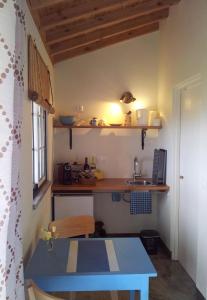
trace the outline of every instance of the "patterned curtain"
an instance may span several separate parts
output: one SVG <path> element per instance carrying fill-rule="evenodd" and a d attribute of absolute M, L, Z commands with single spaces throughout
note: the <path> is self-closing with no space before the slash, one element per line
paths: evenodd
<path fill-rule="evenodd" d="M 22 250 L 21 223 L 21 199 L 19 183 L 19 162 L 21 138 L 22 113 L 24 85 L 24 50 L 26 43 L 25 16 L 25 4 L 24 0 L 0 0 L 0 299 L 5 300 L 24 300 Z"/>

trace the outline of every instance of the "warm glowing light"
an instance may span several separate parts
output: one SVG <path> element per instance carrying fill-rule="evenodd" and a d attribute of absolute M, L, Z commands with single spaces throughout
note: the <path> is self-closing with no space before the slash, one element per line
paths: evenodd
<path fill-rule="evenodd" d="M 104 117 L 108 123 L 122 123 L 123 121 L 123 114 L 122 109 L 120 104 L 114 103 L 108 103 L 107 107 L 106 108 L 104 113 Z"/>
<path fill-rule="evenodd" d="M 145 106 L 143 102 L 144 101 L 139 100 L 135 100 L 137 101 L 133 102 L 131 108 L 132 106 L 132 110 L 136 111 L 136 110 L 145 108 Z"/>
<path fill-rule="evenodd" d="M 115 116 L 119 115 L 122 111 L 120 105 L 115 103 L 112 103 L 110 109 L 111 114 Z"/>

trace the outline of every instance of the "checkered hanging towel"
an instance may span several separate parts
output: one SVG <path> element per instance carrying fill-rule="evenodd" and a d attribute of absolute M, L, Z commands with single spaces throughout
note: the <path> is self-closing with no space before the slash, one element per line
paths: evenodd
<path fill-rule="evenodd" d="M 150 191 L 132 191 L 130 194 L 130 214 L 151 214 L 152 212 L 152 195 Z"/>

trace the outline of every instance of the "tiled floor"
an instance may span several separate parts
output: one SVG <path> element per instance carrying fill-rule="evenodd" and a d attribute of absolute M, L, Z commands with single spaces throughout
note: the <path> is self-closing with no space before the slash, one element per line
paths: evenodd
<path fill-rule="evenodd" d="M 172 261 L 162 252 L 161 251 L 156 255 L 150 256 L 158 273 L 158 277 L 150 280 L 150 300 L 202 300 L 204 299 L 197 290 L 194 283 L 181 266 L 178 262 Z M 110 294 L 107 292 L 81 292 L 76 294 L 75 300 L 106 300 L 110 299 Z M 129 299 L 129 291 L 123 291 L 119 293 L 119 300 L 125 300 Z M 58 296 L 64 299 L 70 299 L 69 294 L 63 293 L 57 293 Z M 137 300 L 140 298 L 137 291 L 135 299 Z"/>
<path fill-rule="evenodd" d="M 151 280 L 150 285 L 150 300 L 202 300 L 204 299 L 201 295 L 196 288 L 194 283 L 178 262 L 172 261 L 163 253 L 160 253 L 151 257 L 152 260 L 155 267 L 158 272 L 158 277 Z"/>

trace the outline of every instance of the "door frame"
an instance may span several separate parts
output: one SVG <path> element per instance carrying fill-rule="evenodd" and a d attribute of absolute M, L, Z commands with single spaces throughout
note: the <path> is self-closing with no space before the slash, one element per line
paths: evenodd
<path fill-rule="evenodd" d="M 177 260 L 178 258 L 178 248 L 179 226 L 179 214 L 180 192 L 180 151 L 181 119 L 181 99 L 182 91 L 189 88 L 193 87 L 194 85 L 198 85 L 202 83 L 202 78 L 200 73 L 199 73 L 181 82 L 173 87 L 173 102 L 172 111 L 173 133 L 173 144 L 172 148 L 173 162 L 173 178 L 172 195 L 172 199 L 171 214 L 171 234 L 170 238 L 172 255 L 172 259 Z"/>

